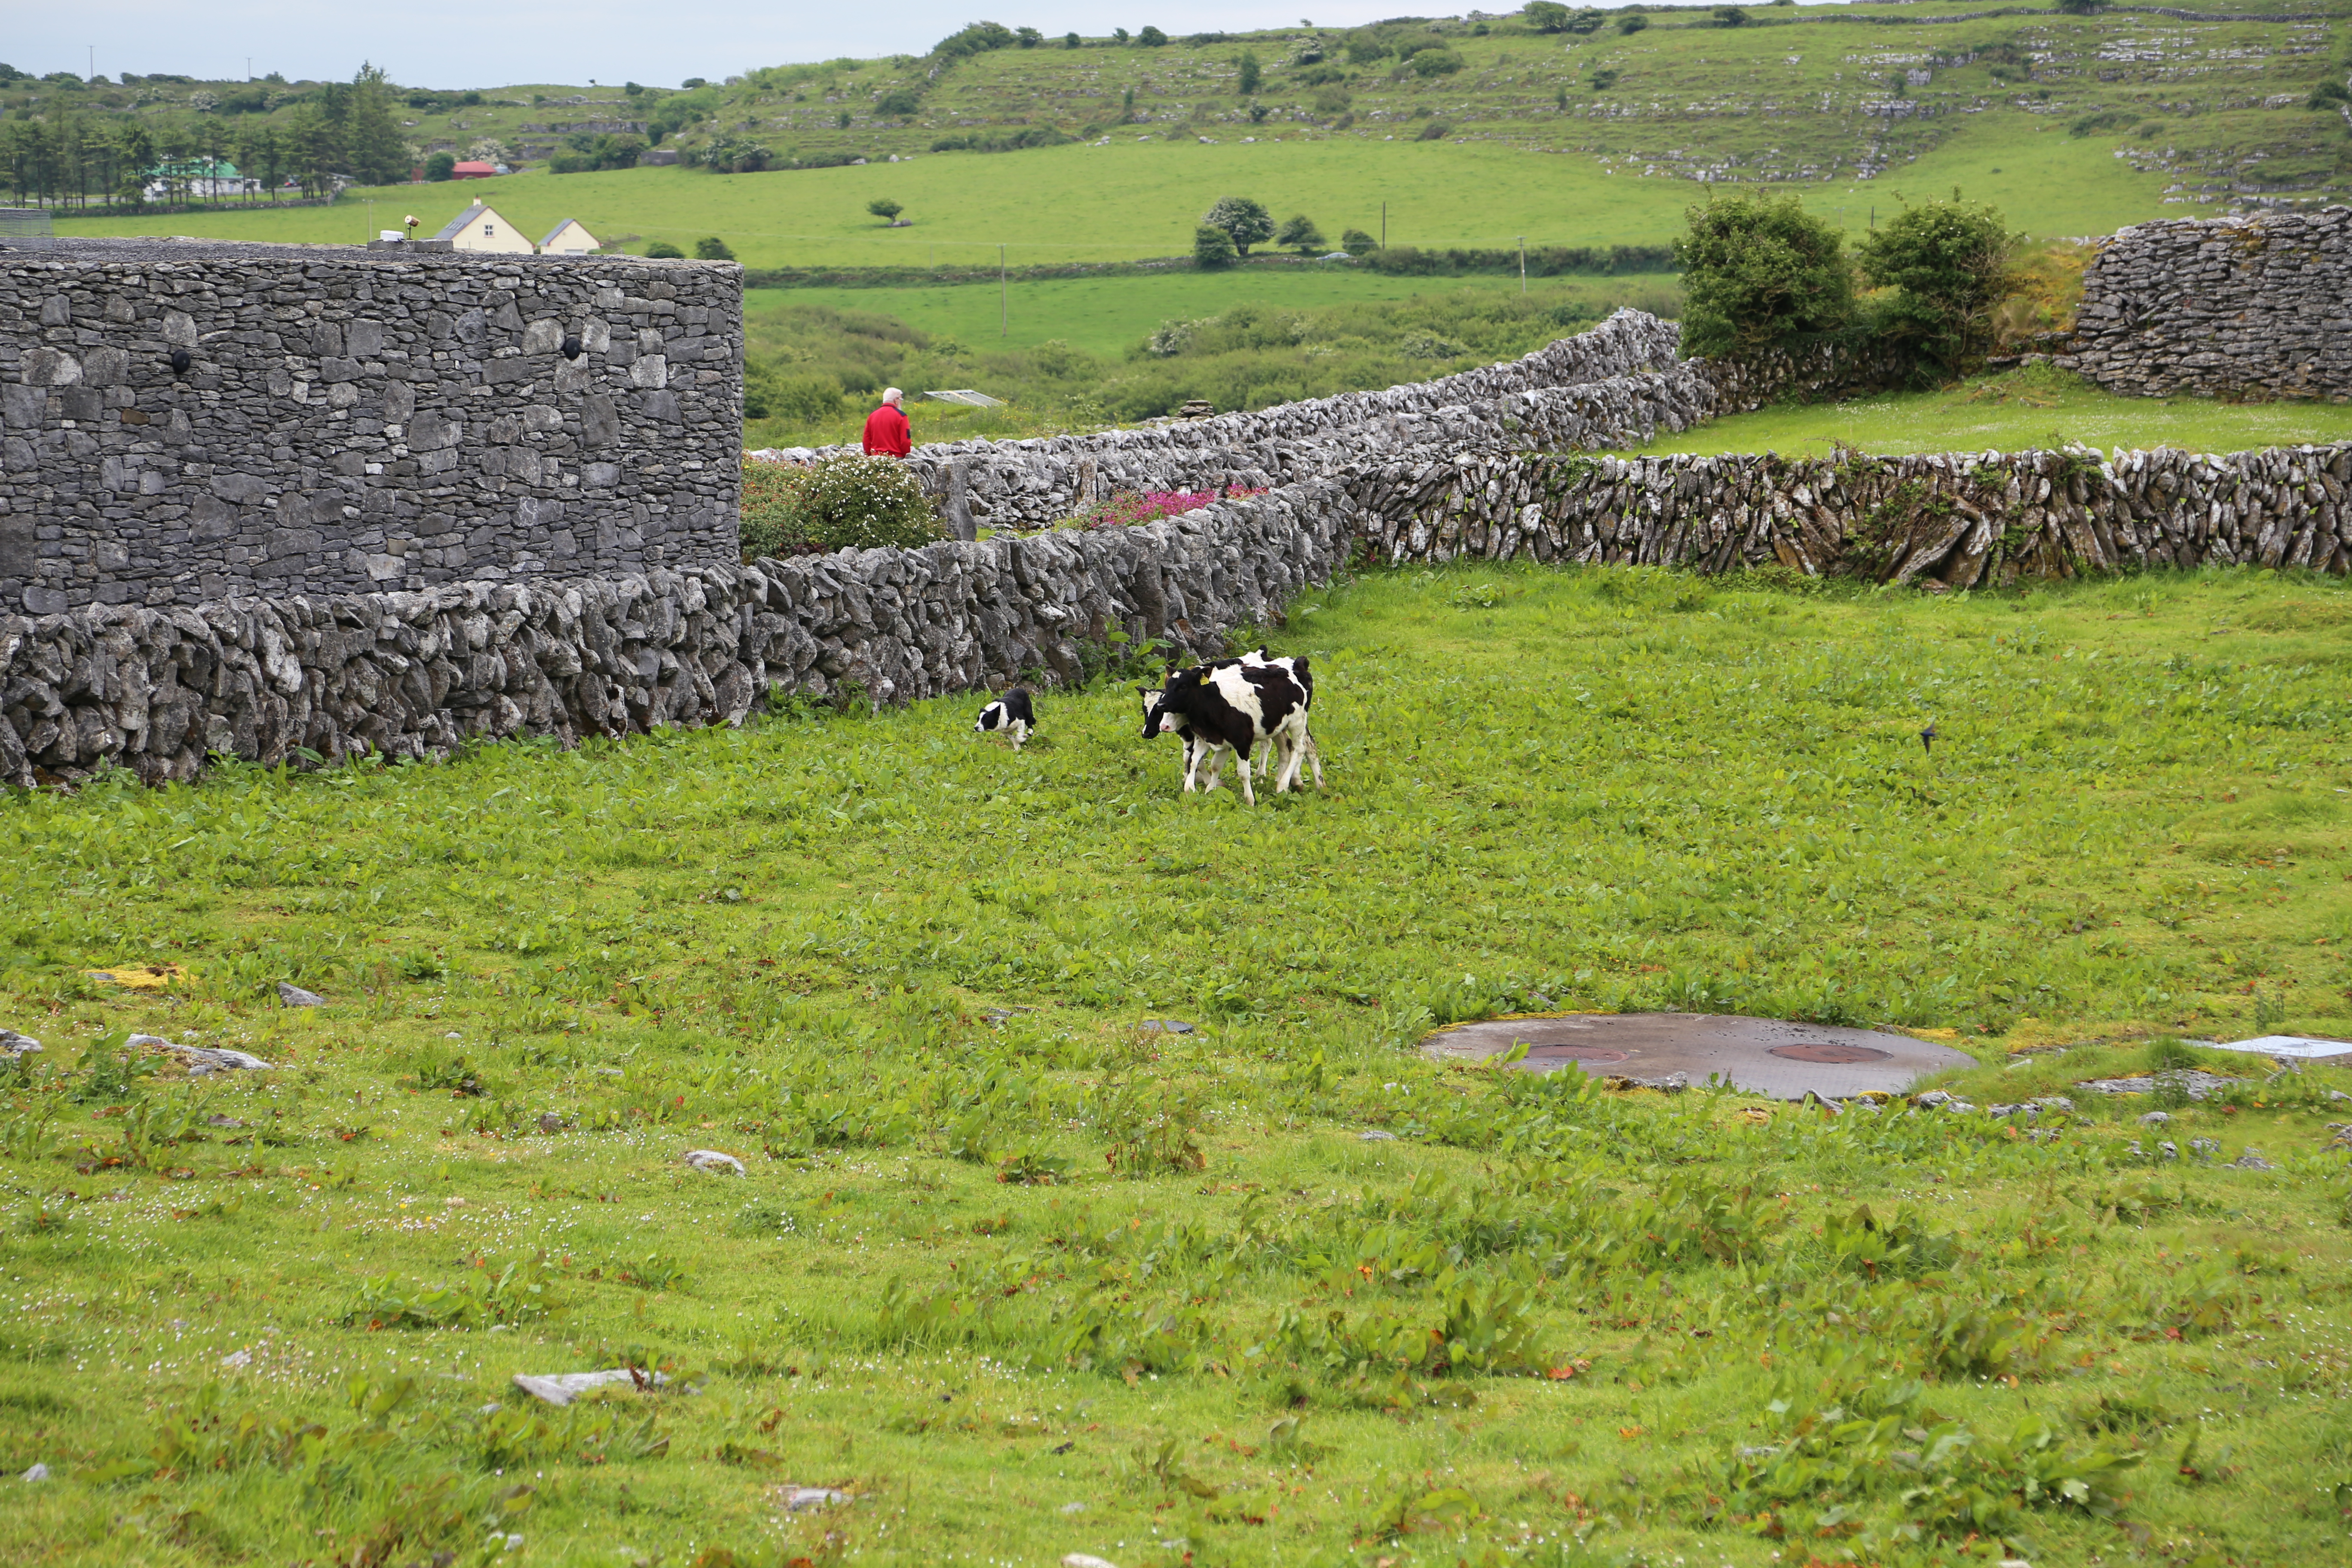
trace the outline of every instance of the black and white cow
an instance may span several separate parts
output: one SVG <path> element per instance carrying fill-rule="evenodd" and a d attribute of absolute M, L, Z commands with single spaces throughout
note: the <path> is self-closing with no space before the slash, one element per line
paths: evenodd
<path fill-rule="evenodd" d="M 1310 716 L 1314 695 L 1314 684 L 1309 659 L 1305 656 L 1269 657 L 1267 649 L 1263 647 L 1241 657 L 1240 663 L 1284 669 L 1297 682 L 1303 694 L 1307 714 L 1302 716 L 1298 728 L 1298 749 L 1303 751 L 1305 762 L 1312 768 L 1318 789 L 1326 787 L 1318 751 L 1307 728 L 1307 718 Z M 1295 765 L 1290 775 L 1295 785 L 1299 776 Z"/>
<path fill-rule="evenodd" d="M 1158 700 L 1145 719 L 1144 738 L 1188 730 L 1208 755 L 1211 774 L 1205 788 L 1217 787 L 1219 753 L 1229 749 L 1240 759 L 1242 789 L 1246 803 L 1255 804 L 1250 763 L 1256 746 L 1271 743 L 1281 762 L 1276 773 L 1276 794 L 1287 790 L 1295 780 L 1306 716 L 1306 694 L 1291 671 L 1271 664 L 1256 665 L 1234 660 L 1170 670 Z M 1194 787 L 1188 774 L 1187 792 Z"/>
<path fill-rule="evenodd" d="M 1035 726 L 1030 693 L 1024 688 L 1014 687 L 983 707 L 974 726 L 976 732 L 1004 731 L 1009 735 L 1013 749 L 1016 753 Z"/>

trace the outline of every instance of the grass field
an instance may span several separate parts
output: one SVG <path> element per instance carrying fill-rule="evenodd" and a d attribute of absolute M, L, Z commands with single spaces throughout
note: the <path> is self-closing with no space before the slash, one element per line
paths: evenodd
<path fill-rule="evenodd" d="M 59 220 L 60 231 L 105 235 L 174 233 L 257 241 L 355 244 L 415 213 L 428 233 L 478 199 L 534 237 L 572 216 L 606 241 L 666 239 L 689 250 L 698 237 L 719 236 L 750 266 L 969 266 L 993 263 L 1002 244 L 1012 264 L 1189 256 L 1198 216 L 1228 193 L 1254 196 L 1280 216 L 1304 210 L 1335 240 L 1346 226 L 1379 233 L 1385 201 L 1391 245 L 1490 247 L 1662 243 L 1682 230 L 1684 209 L 1706 193 L 1688 181 L 1612 173 L 1590 157 L 1481 143 L 1391 143 L 1345 137 L 1246 146 L 1120 142 L 992 155 L 929 154 L 904 164 L 740 174 L 654 168 L 558 176 L 534 173 L 457 184 L 353 190 L 333 207 Z M 1942 195 L 1953 183 L 2001 202 L 2011 221 L 2037 235 L 2096 234 L 2152 216 L 2185 215 L 2160 203 L 2162 177 L 2136 173 L 2091 142 L 2000 123 L 1973 127 L 1895 179 L 1864 186 L 1804 187 L 1806 198 L 1857 231 L 1867 227 L 1872 205 L 1894 212 L 1895 189 Z M 879 195 L 903 203 L 913 227 L 887 231 L 864 209 Z"/>
<path fill-rule="evenodd" d="M 1210 317 L 1243 302 L 1277 310 L 1316 310 L 1338 304 L 1399 300 L 1465 289 L 1517 296 L 1522 285 L 1517 277 L 1403 278 L 1337 268 L 1045 279 L 1013 283 L 1004 292 L 1003 335 L 1000 336 L 1000 292 L 994 286 L 956 285 L 924 288 L 802 288 L 745 291 L 746 334 L 753 352 L 772 351 L 788 341 L 765 320 L 793 307 L 812 305 L 889 315 L 931 336 L 950 338 L 976 348 L 1030 348 L 1052 340 L 1111 361 L 1121 358 L 1166 321 Z M 1678 294 L 1678 280 L 1668 275 L 1631 275 L 1622 278 L 1533 279 L 1529 297 L 1589 301 L 1604 315 L 1621 300 L 1638 298 L 1655 303 Z"/>
<path fill-rule="evenodd" d="M 2052 448 L 2071 441 L 2099 448 L 2172 447 L 2214 453 L 2266 447 L 2352 440 L 2352 405 L 2313 402 L 2235 403 L 2186 396 L 2153 399 L 2109 395 L 2076 375 L 2047 369 L 2026 369 L 1929 393 L 1881 395 L 1839 402 L 1779 405 L 1713 421 L 1639 448 L 1645 453 L 1748 453 L 1770 451 L 1790 456 L 1828 456 L 1842 443 L 1879 453 Z"/>
<path fill-rule="evenodd" d="M 2345 588 L 2333 582 L 2225 572 L 1939 600 L 1615 571 L 1548 574 L 1476 567 L 1367 576 L 1297 605 L 1276 643 L 1316 657 L 1328 792 L 1261 805 L 1178 795 L 1173 754 L 1140 744 L 1126 685 L 1046 695 L 1042 738 L 1018 757 L 970 733 L 971 700 L 557 750 L 492 746 L 442 766 L 296 774 L 229 767 L 196 787 L 9 796 L 0 1021 L 48 1042 L 0 1108 L 12 1310 L 0 1333 L 0 1464 L 51 1468 L 0 1512 L 0 1554 L 37 1563 L 469 1563 L 1048 1562 L 1076 1550 L 1134 1564 L 1976 1563 L 2314 1564 L 2340 1556 L 2352 1471 L 2344 1155 L 2319 1152 L 2343 1071 L 2253 1079 L 2151 1131 L 2078 1079 L 2200 1059 L 2171 1036 L 2352 1028 Z M 1817 1110 L 1434 1068 L 1409 1048 L 1434 1023 L 1504 1011 L 1669 1006 L 1901 1025 L 1979 1055 L 1958 1083 L 1977 1102 L 2073 1094 L 2032 1136 L 1988 1117 Z M 508 1378 L 630 1363 L 669 1370 L 666 1390 L 543 1410 Z M 253 1050 L 279 1069 L 185 1083 L 121 1044 L 128 1028 Z M 185 966 L 164 992 L 118 991 L 83 973 L 142 962 Z M 742 1155 L 742 1179 L 686 1170 L 693 1147 Z M 793 1512 L 784 1485 L 835 1487 L 852 1501 Z M 280 1009 L 279 979 L 324 992 L 321 1010 Z"/>

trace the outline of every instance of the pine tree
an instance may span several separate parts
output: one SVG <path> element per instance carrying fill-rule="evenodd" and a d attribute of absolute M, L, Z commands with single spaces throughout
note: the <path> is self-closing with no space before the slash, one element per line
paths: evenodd
<path fill-rule="evenodd" d="M 400 179 L 411 165 L 408 150 L 393 110 L 393 90 L 383 69 L 364 63 L 353 79 L 350 108 L 344 130 L 344 148 L 350 172 L 365 184 L 385 184 Z"/>

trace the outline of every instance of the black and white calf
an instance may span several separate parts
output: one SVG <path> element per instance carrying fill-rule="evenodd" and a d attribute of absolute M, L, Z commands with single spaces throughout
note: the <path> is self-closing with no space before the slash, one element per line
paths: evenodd
<path fill-rule="evenodd" d="M 981 712 L 974 727 L 976 732 L 1005 731 L 1009 736 L 1013 751 L 1018 752 L 1034 726 L 1031 695 L 1024 688 L 1014 687 L 986 705 Z"/>
<path fill-rule="evenodd" d="M 1293 671 L 1270 664 L 1248 664 L 1236 660 L 1171 670 L 1145 721 L 1144 737 L 1190 731 L 1195 745 L 1207 753 L 1211 775 L 1205 788 L 1216 788 L 1220 752 L 1230 750 L 1240 759 L 1242 789 L 1245 802 L 1255 805 L 1251 762 L 1255 747 L 1270 744 L 1277 755 L 1276 794 L 1288 789 L 1295 782 L 1307 712 L 1305 691 Z M 1187 792 L 1194 786 L 1188 773 Z"/>
<path fill-rule="evenodd" d="M 1269 658 L 1266 647 L 1262 647 L 1253 652 L 1244 654 L 1239 661 L 1245 666 L 1260 666 L 1285 670 L 1297 683 L 1304 696 L 1304 710 L 1297 730 L 1298 749 L 1303 752 L 1305 762 L 1312 768 L 1317 787 L 1321 790 L 1325 785 L 1318 751 L 1307 726 L 1314 698 L 1314 682 L 1308 658 L 1303 655 Z M 1294 764 L 1291 774 L 1294 786 L 1298 779 L 1298 770 Z"/>

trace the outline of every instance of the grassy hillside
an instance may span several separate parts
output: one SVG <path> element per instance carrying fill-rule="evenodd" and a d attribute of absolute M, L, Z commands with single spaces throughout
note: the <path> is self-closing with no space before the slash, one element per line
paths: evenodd
<path fill-rule="evenodd" d="M 1535 35 L 1512 23 L 1480 33 L 1456 23 L 1342 32 L 1292 27 L 1195 45 L 1003 48 L 945 63 L 934 57 L 776 68 L 681 95 L 504 88 L 407 114 L 417 147 L 525 155 L 678 122 L 662 142 L 690 160 L 754 149 L 774 164 L 871 158 L 869 164 L 724 175 L 686 167 L 550 175 L 543 162 L 504 181 L 366 193 L 436 225 L 478 195 L 535 232 L 571 216 L 626 247 L 718 235 L 753 265 L 916 265 L 986 260 L 1003 244 L 1016 261 L 1182 254 L 1197 214 L 1229 191 L 1314 216 L 1330 237 L 1351 226 L 1377 233 L 1386 201 L 1392 244 L 1655 243 L 1677 230 L 1682 207 L 1717 180 L 1789 182 L 1854 230 L 1911 194 L 1963 186 L 2037 236 L 2100 233 L 2127 222 L 2258 198 L 2315 199 L 2352 190 L 2352 138 L 2341 115 L 2304 107 L 2314 88 L 2346 74 L 2341 24 L 2250 20 L 2192 22 L 2135 13 L 1974 15 L 1963 0 L 1890 7 L 1764 7 L 1737 29 L 1667 13 L 1636 34 Z M 168 232 L 347 242 L 367 232 L 366 216 L 340 209 L 259 215 L 145 215 L 89 224 L 93 232 Z M 1005 153 L 930 152 L 941 140 L 1021 134 L 1103 141 Z M 903 202 L 914 226 L 887 231 L 864 208 L 877 195 Z M 0 96 L 34 114 L 58 113 L 68 91 Z M 1460 63 L 1424 78 L 1397 50 Z M 1238 92 L 1242 55 L 1262 63 L 1259 91 Z M 166 94 L 139 112 L 175 113 Z"/>
<path fill-rule="evenodd" d="M 2352 1028 L 2341 946 L 2352 923 L 2341 585 L 2263 572 L 2172 574 L 1946 598 L 1480 564 L 1372 574 L 1296 605 L 1281 649 L 1315 655 L 1328 791 L 1261 804 L 1180 795 L 1171 742 L 1141 743 L 1128 685 L 1051 693 L 1023 755 L 971 735 L 971 699 L 581 746 L 486 746 L 442 766 L 223 773 L 161 793 L 118 782 L 0 798 L 0 1020 L 47 1045 L 0 1073 L 0 1206 L 15 1279 L 0 1348 L 0 1473 L 49 1468 L 0 1510 L 0 1557 L 64 1568 L 285 1563 L 1041 1564 L 1083 1551 L 1130 1568 L 1879 1564 L 2326 1564 L 2342 1561 L 2347 1382 L 2341 1067 L 2282 1077 L 2173 1036 Z M 1951 1083 L 1977 1105 L 2068 1095 L 2039 1121 L 1601 1091 L 1591 1081 L 1438 1068 L 1412 1047 L 1436 1023 L 1504 1011 L 1675 1006 L 1914 1028 L 1983 1059 Z M 550 1410 L 509 1380 L 629 1362 L 673 1381 Z M 2077 1081 L 2189 1063 L 2251 1075 L 2222 1099 L 2095 1094 Z M 251 1051 L 277 1068 L 190 1080 L 129 1030 Z M 161 993 L 89 978 L 136 960 L 183 966 Z M 683 1165 L 704 1147 L 741 1156 L 742 1177 Z M 280 978 L 323 992 L 325 1008 L 278 1006 Z"/>

